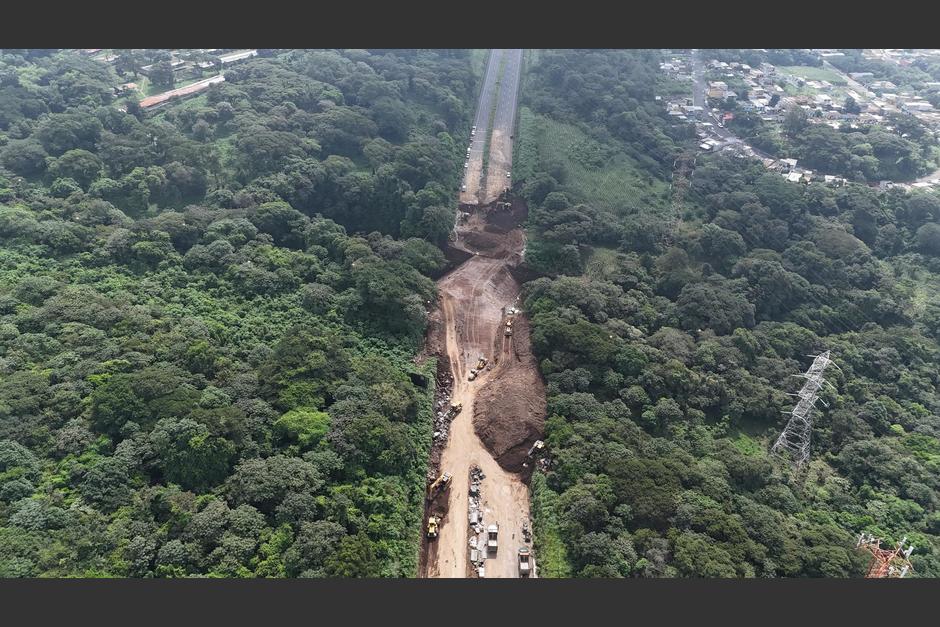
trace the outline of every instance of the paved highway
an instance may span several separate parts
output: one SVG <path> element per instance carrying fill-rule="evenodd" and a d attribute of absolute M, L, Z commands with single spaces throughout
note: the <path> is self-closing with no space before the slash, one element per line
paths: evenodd
<path fill-rule="evenodd" d="M 486 191 L 482 202 L 487 203 L 496 200 L 501 191 L 512 181 L 506 175 L 511 172 L 512 160 L 512 142 L 518 97 L 523 50 L 519 49 L 503 50 L 503 70 L 499 82 L 495 115 L 493 121 L 488 168 L 486 176 Z"/>
<path fill-rule="evenodd" d="M 476 132 L 469 140 L 470 155 L 464 177 L 463 184 L 466 188 L 460 195 L 460 203 L 479 203 L 478 197 L 482 176 L 482 163 L 486 137 L 490 124 L 493 101 L 496 94 L 496 83 L 498 78 L 502 57 L 502 50 L 491 50 L 488 59 L 479 98 L 475 120 Z"/>

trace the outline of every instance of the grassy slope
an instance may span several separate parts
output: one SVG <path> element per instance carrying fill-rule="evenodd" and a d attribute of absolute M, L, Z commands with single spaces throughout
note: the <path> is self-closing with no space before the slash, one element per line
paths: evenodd
<path fill-rule="evenodd" d="M 575 203 L 584 203 L 616 213 L 661 206 L 669 185 L 649 175 L 632 159 L 612 146 L 601 145 L 576 127 L 541 116 L 523 107 L 520 117 L 520 143 L 517 162 L 513 165 L 521 181 L 538 170 L 540 164 L 560 164 L 566 173 L 561 187 Z"/>

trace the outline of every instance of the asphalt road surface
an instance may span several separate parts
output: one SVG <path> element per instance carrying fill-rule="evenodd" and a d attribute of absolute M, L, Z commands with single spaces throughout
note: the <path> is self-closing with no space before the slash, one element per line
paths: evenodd
<path fill-rule="evenodd" d="M 512 142 L 518 97 L 522 57 L 522 49 L 503 50 L 504 64 L 498 87 L 496 109 L 492 129 L 488 166 L 485 181 L 485 194 L 481 201 L 485 204 L 496 200 L 503 189 L 510 186 L 511 180 L 507 173 L 511 174 L 512 158 Z"/>
<path fill-rule="evenodd" d="M 496 94 L 496 87 L 503 50 L 491 50 L 489 56 L 480 93 L 474 124 L 477 132 L 469 138 L 470 155 L 463 180 L 465 188 L 460 194 L 460 203 L 480 203 L 479 195 L 483 172 L 482 170 L 483 156 L 487 133 L 490 125 L 493 101 Z"/>
<path fill-rule="evenodd" d="M 717 126 L 721 120 L 714 116 L 708 107 L 706 102 L 707 82 L 704 78 L 704 69 L 698 50 L 692 52 L 692 59 L 693 105 L 703 107 L 702 111 L 694 114 L 700 122 L 708 122 L 712 124 L 711 134 L 721 140 L 731 142 L 742 142 L 748 145 L 755 155 L 761 158 L 770 158 L 768 154 L 750 145 L 744 140 L 739 138 L 726 127 Z"/>
<path fill-rule="evenodd" d="M 706 84 L 704 80 L 702 64 L 699 53 L 696 49 L 691 55 L 692 61 L 693 97 L 693 105 L 704 107 L 706 106 L 705 100 Z"/>

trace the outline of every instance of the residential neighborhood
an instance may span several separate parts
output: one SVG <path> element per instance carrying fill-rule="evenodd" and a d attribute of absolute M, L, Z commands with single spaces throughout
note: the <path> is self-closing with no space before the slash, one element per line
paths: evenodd
<path fill-rule="evenodd" d="M 940 135 L 940 111 L 920 95 L 897 87 L 888 80 L 873 80 L 874 73 L 845 74 L 827 62 L 845 54 L 834 50 L 811 50 L 823 60 L 820 68 L 805 66 L 781 67 L 765 62 L 753 65 L 741 62 L 697 59 L 697 51 L 668 51 L 660 67 L 667 76 L 678 81 L 693 83 L 690 97 L 674 96 L 664 102 L 667 114 L 678 120 L 687 120 L 695 124 L 702 151 L 728 151 L 758 159 L 770 170 L 795 183 L 819 183 L 836 186 L 845 185 L 846 177 L 802 168 L 796 158 L 775 158 L 736 136 L 728 127 L 737 114 L 757 115 L 762 122 L 779 127 L 788 111 L 795 107 L 804 109 L 808 123 L 828 125 L 834 129 L 859 129 L 869 125 L 882 125 L 889 131 L 893 129 L 887 122 L 889 114 L 908 114 L 915 117 L 935 136 Z M 911 183 L 903 183 L 884 180 L 868 183 L 883 190 L 893 186 L 905 188 L 926 188 L 940 185 L 940 171 Z M 903 60 L 911 51 L 876 51 L 879 55 Z"/>

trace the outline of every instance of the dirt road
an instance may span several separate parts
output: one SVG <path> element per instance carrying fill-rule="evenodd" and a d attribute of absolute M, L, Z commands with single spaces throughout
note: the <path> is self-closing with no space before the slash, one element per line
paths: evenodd
<path fill-rule="evenodd" d="M 446 502 L 446 515 L 438 538 L 427 545 L 425 577 L 463 578 L 477 574 L 469 559 L 471 530 L 469 520 L 469 477 L 471 467 L 479 467 L 485 475 L 480 486 L 482 525 L 499 524 L 499 550 L 485 560 L 485 578 L 518 577 L 518 549 L 524 545 L 522 528 L 529 518 L 529 492 L 518 451 L 526 450 L 540 435 L 544 419 L 544 390 L 529 345 L 527 328 L 521 314 L 515 315 L 524 332 L 505 337 L 505 311 L 518 305 L 520 286 L 508 270 L 518 262 L 525 241 L 517 225 L 525 219 L 524 211 L 517 202 L 513 211 L 496 211 L 489 205 L 475 210 L 472 218 L 459 226 L 457 248 L 472 252 L 479 247 L 470 242 L 479 241 L 489 245 L 438 281 L 443 354 L 455 379 L 451 399 L 465 408 L 451 422 L 449 437 L 441 455 L 440 472 L 450 472 L 453 478 Z M 473 382 L 467 378 L 482 354 L 490 363 Z M 512 450 L 514 462 L 507 464 L 506 450 Z M 485 432 L 491 449 L 478 436 Z M 501 391 L 505 385 L 512 389 L 511 395 Z M 498 462 L 492 449 L 501 457 Z"/>
<path fill-rule="evenodd" d="M 522 529 L 529 520 L 529 493 L 521 451 L 525 451 L 540 435 L 544 421 L 544 388 L 529 346 L 528 328 L 520 313 L 522 333 L 505 336 L 506 311 L 517 306 L 520 286 L 509 270 L 521 261 L 526 240 L 520 227 L 527 214 L 524 203 L 514 202 L 511 207 L 495 202 L 505 186 L 505 172 L 511 165 L 511 145 L 522 52 L 493 50 L 490 55 L 479 102 L 465 192 L 460 195 L 461 204 L 471 215 L 457 224 L 452 248 L 472 256 L 438 281 L 439 301 L 434 317 L 438 321 L 427 342 L 448 365 L 454 380 L 450 401 L 464 406 L 450 424 L 448 437 L 440 456 L 439 472 L 450 472 L 452 479 L 445 500 L 445 516 L 437 538 L 423 544 L 421 576 L 451 578 L 478 577 L 477 567 L 470 560 L 470 539 L 481 537 L 480 529 L 471 529 L 469 496 L 471 468 L 479 468 L 483 474 L 479 493 L 483 528 L 494 523 L 499 525 L 499 549 L 484 560 L 485 578 L 518 578 L 518 549 L 525 545 Z M 503 180 L 494 195 L 478 187 L 482 164 L 482 152 L 474 152 L 476 146 L 482 146 L 490 132 L 490 166 Z M 467 377 L 482 355 L 490 362 L 472 382 Z M 537 556 L 533 556 L 533 577 L 537 564 Z"/>

